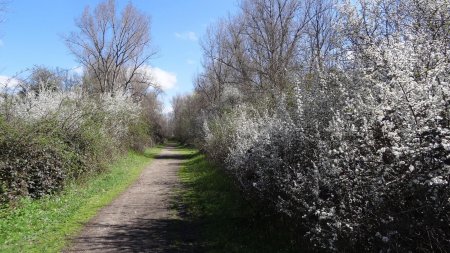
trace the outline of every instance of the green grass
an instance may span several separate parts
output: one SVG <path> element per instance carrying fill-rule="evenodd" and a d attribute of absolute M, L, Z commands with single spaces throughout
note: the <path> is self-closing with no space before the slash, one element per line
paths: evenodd
<path fill-rule="evenodd" d="M 250 206 L 248 202 L 244 200 L 230 178 L 221 170 L 209 164 L 203 155 L 192 149 L 180 148 L 181 152 L 189 159 L 179 173 L 184 186 L 180 193 L 181 207 L 185 208 L 187 213 L 187 219 L 191 219 L 192 223 L 197 224 L 201 239 L 199 243 L 206 252 L 225 252 L 229 253 L 234 252 L 256 253 L 299 252 L 299 247 L 292 243 L 293 234 L 287 231 L 276 217 L 264 215 L 260 208 Z"/>
<path fill-rule="evenodd" d="M 67 186 L 65 190 L 59 194 L 36 200 L 24 199 L 14 208 L 0 210 L 0 252 L 60 252 L 69 242 L 70 237 L 75 235 L 82 229 L 83 225 L 95 215 L 99 209 L 108 204 L 136 180 L 144 168 L 161 149 L 161 147 L 149 149 L 143 154 L 132 152 L 112 164 L 107 172 L 95 176 L 91 179 L 86 180 L 82 185 L 74 183 Z"/>

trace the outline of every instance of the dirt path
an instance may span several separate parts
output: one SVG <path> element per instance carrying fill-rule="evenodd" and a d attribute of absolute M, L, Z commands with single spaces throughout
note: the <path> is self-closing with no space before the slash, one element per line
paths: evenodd
<path fill-rule="evenodd" d="M 73 240 L 73 246 L 63 252 L 162 252 L 199 252 L 194 246 L 195 237 L 189 223 L 178 216 L 177 212 L 171 208 L 177 188 L 179 184 L 177 173 L 181 163 L 187 158 L 177 152 L 172 144 L 164 148 L 151 164 L 145 169 L 138 180 L 120 196 L 108 206 L 102 209 L 85 227 L 79 236 Z"/>

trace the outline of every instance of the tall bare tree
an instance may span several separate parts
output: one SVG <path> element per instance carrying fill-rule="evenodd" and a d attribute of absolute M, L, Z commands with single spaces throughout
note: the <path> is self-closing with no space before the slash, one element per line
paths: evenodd
<path fill-rule="evenodd" d="M 310 8 L 306 15 L 309 21 L 307 25 L 306 48 L 302 48 L 310 55 L 307 58 L 309 63 L 307 67 L 309 73 L 320 71 L 325 71 L 327 67 L 331 67 L 334 63 L 332 54 L 338 45 L 339 41 L 339 35 L 334 26 L 338 21 L 338 11 L 336 10 L 337 0 L 311 0 Z"/>
<path fill-rule="evenodd" d="M 146 75 L 146 71 L 141 71 L 155 53 L 151 43 L 150 28 L 150 18 L 146 15 L 138 10 L 129 2 L 119 15 L 114 0 L 108 0 L 97 5 L 93 11 L 86 7 L 81 17 L 76 20 L 76 24 L 78 31 L 70 33 L 65 39 L 67 45 L 70 50 L 84 67 L 90 83 L 85 88 L 89 93 L 126 91 L 133 88 L 133 86 L 151 85 L 151 79 Z"/>

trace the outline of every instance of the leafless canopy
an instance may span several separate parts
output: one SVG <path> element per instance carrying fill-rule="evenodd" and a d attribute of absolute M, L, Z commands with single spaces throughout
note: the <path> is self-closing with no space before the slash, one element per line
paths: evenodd
<path fill-rule="evenodd" d="M 65 37 L 66 43 L 71 52 L 75 55 L 78 61 L 84 66 L 87 79 L 85 90 L 90 93 L 101 93 L 108 92 L 113 93 L 119 91 L 126 91 L 138 88 L 142 91 L 142 86 L 147 86 L 151 85 L 151 80 L 142 69 L 156 52 L 151 47 L 150 24 L 150 18 L 138 10 L 129 2 L 119 15 L 114 0 L 108 0 L 101 3 L 92 11 L 87 6 L 81 16 L 76 21 L 76 25 L 78 30 Z"/>

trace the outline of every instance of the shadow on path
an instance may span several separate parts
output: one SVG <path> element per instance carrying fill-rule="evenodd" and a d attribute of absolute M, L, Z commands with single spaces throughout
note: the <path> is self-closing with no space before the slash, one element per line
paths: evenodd
<path fill-rule="evenodd" d="M 132 223 L 124 225 L 113 225 L 97 223 L 91 223 L 87 227 L 96 227 L 96 229 L 110 229 L 109 233 L 105 235 L 94 237 L 78 237 L 73 243 L 81 243 L 90 242 L 90 251 L 131 252 L 179 253 L 201 252 L 196 243 L 196 235 L 191 231 L 191 224 L 183 220 L 173 219 L 135 219 Z"/>
<path fill-rule="evenodd" d="M 154 159 L 160 160 L 171 159 L 176 160 L 180 160 L 180 162 L 185 162 L 185 161 L 194 157 L 199 154 L 195 153 L 191 153 L 193 154 L 165 154 L 156 156 Z"/>
<path fill-rule="evenodd" d="M 174 160 L 179 160 L 176 162 L 180 162 L 181 163 L 194 157 L 198 155 L 198 151 L 194 153 L 183 154 L 177 153 L 170 153 L 160 154 L 154 157 L 156 158 L 153 159 L 162 160 L 169 160 L 167 159 Z M 167 144 L 169 145 L 164 148 L 166 149 L 175 152 L 178 150 L 179 150 L 179 146 L 175 144 Z"/>

